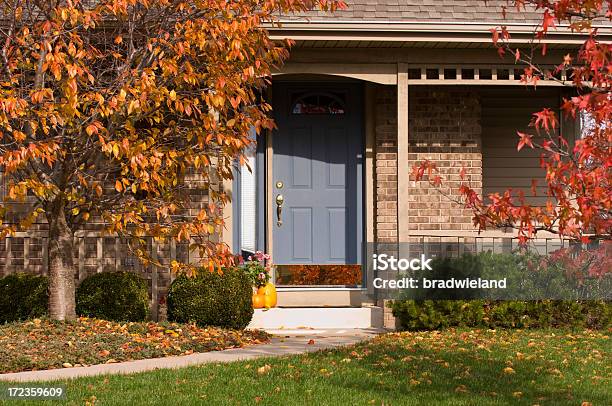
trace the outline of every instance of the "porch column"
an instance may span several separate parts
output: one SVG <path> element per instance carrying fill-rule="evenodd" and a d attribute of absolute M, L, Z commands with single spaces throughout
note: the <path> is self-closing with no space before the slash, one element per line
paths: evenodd
<path fill-rule="evenodd" d="M 408 139 L 409 135 L 408 124 L 408 65 L 404 63 L 398 63 L 397 70 L 397 106 L 398 110 L 397 123 L 397 134 L 398 138 L 397 143 L 397 179 L 398 195 L 397 199 L 398 241 L 404 244 L 408 242 L 409 230 L 408 213 L 408 203 L 409 177 L 410 169 L 408 166 Z M 400 255 L 405 257 L 406 254 L 400 251 Z"/>

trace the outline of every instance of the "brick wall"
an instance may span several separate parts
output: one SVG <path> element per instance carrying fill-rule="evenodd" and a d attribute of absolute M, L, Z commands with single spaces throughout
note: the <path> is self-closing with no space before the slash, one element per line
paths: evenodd
<path fill-rule="evenodd" d="M 466 171 L 466 179 L 480 193 L 482 188 L 482 148 L 480 120 L 481 116 L 480 98 L 478 93 L 466 87 L 411 86 L 409 90 L 409 168 L 425 159 L 435 161 L 445 181 L 442 190 L 452 196 L 458 197 L 457 191 L 460 184 L 460 172 L 463 165 Z M 376 90 L 375 110 L 376 128 L 375 178 L 376 194 L 376 226 L 375 235 L 378 242 L 398 242 L 397 214 L 397 95 L 395 86 L 378 86 Z M 414 233 L 426 230 L 473 230 L 471 212 L 452 202 L 427 183 L 411 181 L 409 191 L 409 228 Z"/>
<path fill-rule="evenodd" d="M 375 98 L 375 118 L 376 122 L 375 135 L 375 168 L 374 177 L 376 190 L 375 225 L 375 237 L 378 242 L 397 242 L 398 237 L 397 206 L 397 94 L 395 86 L 381 86 L 376 87 Z"/>
<path fill-rule="evenodd" d="M 479 193 L 482 188 L 482 155 L 481 128 L 480 124 L 481 110 L 478 93 L 465 87 L 452 87 L 414 86 L 409 89 L 409 168 L 425 159 L 436 163 L 443 179 L 442 191 L 457 198 L 461 179 L 459 174 L 463 166 L 466 171 L 466 178 Z M 411 181 L 409 191 L 409 230 L 473 230 L 471 212 L 452 202 L 446 197 L 442 195 L 426 182 L 417 182 Z"/>

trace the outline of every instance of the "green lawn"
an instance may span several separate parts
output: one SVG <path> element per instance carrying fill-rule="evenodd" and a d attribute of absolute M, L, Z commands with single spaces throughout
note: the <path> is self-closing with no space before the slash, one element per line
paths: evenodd
<path fill-rule="evenodd" d="M 80 379 L 67 383 L 69 404 L 84 404 L 91 401 L 96 405 L 152 404 L 167 405 L 188 404 L 335 405 L 427 405 L 436 404 L 459 405 L 512 404 L 569 405 L 612 405 L 612 346 L 608 332 L 543 330 L 464 330 L 435 332 L 387 334 L 353 347 L 279 359 L 266 359 L 222 365 L 208 365 L 177 370 L 163 370 L 129 376 L 115 376 Z"/>

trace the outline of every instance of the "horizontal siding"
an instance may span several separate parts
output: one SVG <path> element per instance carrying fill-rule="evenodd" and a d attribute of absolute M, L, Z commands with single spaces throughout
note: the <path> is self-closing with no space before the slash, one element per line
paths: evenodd
<path fill-rule="evenodd" d="M 481 90 L 481 102 L 482 114 L 481 118 L 482 134 L 483 166 L 483 192 L 485 196 L 496 192 L 501 193 L 507 189 L 511 189 L 516 192 L 522 189 L 529 204 L 542 205 L 546 200 L 546 189 L 544 179 L 545 172 L 540 168 L 539 161 L 540 152 L 529 148 L 525 148 L 519 152 L 517 146 L 519 139 L 516 131 L 534 132 L 528 127 L 533 114 L 545 107 L 558 109 L 560 104 L 560 93 L 558 89 L 524 89 L 516 88 L 510 89 L 489 88 Z M 537 197 L 532 197 L 531 184 L 532 179 L 538 179 Z"/>

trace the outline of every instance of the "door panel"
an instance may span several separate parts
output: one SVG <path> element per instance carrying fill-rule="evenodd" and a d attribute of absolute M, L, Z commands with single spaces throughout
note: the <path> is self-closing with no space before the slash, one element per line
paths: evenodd
<path fill-rule="evenodd" d="M 290 158 L 292 163 L 291 167 L 292 181 L 290 185 L 294 188 L 312 189 L 312 173 L 313 169 L 312 152 L 312 128 L 292 128 L 291 133 L 295 135 L 290 139 L 291 145 L 291 156 Z M 283 142 L 283 147 L 285 143 Z"/>
<path fill-rule="evenodd" d="M 347 211 L 345 207 L 338 207 L 336 208 L 328 208 L 328 224 L 327 226 L 330 233 L 334 233 L 334 235 L 329 242 L 329 258 L 332 260 L 346 260 L 346 248 L 347 238 L 346 233 L 335 233 L 334 230 L 346 230 L 346 223 Z"/>
<path fill-rule="evenodd" d="M 347 167 L 346 163 L 349 161 L 348 156 L 349 148 L 347 144 L 346 133 L 343 129 L 331 129 L 326 136 L 325 161 L 327 164 L 327 184 L 328 188 L 345 188 L 346 186 Z"/>
<path fill-rule="evenodd" d="M 362 157 L 363 139 L 361 107 L 361 89 L 358 85 L 348 84 L 326 86 L 322 88 L 280 83 L 273 86 L 274 113 L 278 128 L 273 137 L 273 191 L 272 195 L 275 217 L 277 213 L 276 197 L 280 194 L 283 198 L 280 227 L 274 220 L 274 263 L 279 264 L 361 264 L 362 222 Z M 305 93 L 311 100 L 323 100 L 328 93 L 335 104 L 326 114 L 315 109 L 316 114 L 294 114 L 295 110 L 303 113 L 304 107 L 294 109 L 295 100 Z M 283 187 L 277 187 L 280 181 Z"/>
<path fill-rule="evenodd" d="M 312 252 L 313 238 L 313 234 L 312 225 L 313 221 L 312 208 L 308 207 L 291 207 L 291 214 L 290 221 L 287 225 L 288 229 L 296 230 L 300 230 L 300 233 L 291 233 L 292 239 L 291 261 L 299 263 L 308 262 L 312 262 L 313 258 Z"/>

